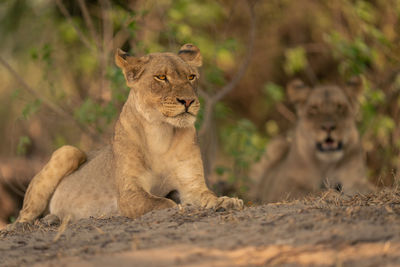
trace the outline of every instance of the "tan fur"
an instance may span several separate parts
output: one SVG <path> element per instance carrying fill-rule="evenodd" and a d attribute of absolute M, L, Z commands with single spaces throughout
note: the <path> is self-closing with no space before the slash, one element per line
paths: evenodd
<path fill-rule="evenodd" d="M 302 197 L 310 193 L 314 193 L 326 187 L 332 188 L 341 187 L 344 193 L 351 194 L 358 192 L 365 193 L 370 191 L 374 188 L 367 182 L 364 158 L 359 136 L 355 123 L 358 106 L 357 99 L 362 90 L 361 81 L 353 78 L 352 82 L 343 87 L 335 86 L 319 86 L 315 88 L 310 88 L 304 85 L 301 81 L 297 80 L 288 85 L 287 90 L 289 99 L 296 107 L 298 119 L 293 131 L 288 134 L 286 138 L 280 137 L 270 143 L 261 161 L 253 167 L 251 174 L 255 182 L 254 191 L 256 199 L 263 202 L 272 202 Z"/>
<path fill-rule="evenodd" d="M 25 194 L 23 207 L 18 218 L 18 222 L 29 222 L 41 215 L 45 211 L 51 196 L 62 178 L 66 176 L 78 168 L 78 166 L 86 160 L 85 154 L 77 148 L 70 146 L 63 146 L 54 152 L 50 160 L 36 176 L 31 181 Z"/>
<path fill-rule="evenodd" d="M 188 43 L 182 47 L 178 55 L 170 53 L 155 53 L 140 57 L 132 57 L 120 50 L 116 53 L 115 62 L 123 71 L 127 84 L 131 89 L 128 99 L 124 106 L 116 124 L 111 146 L 89 154 L 86 163 L 81 165 L 79 169 L 69 175 L 70 169 L 75 169 L 84 160 L 85 156 L 77 152 L 75 159 L 66 158 L 64 147 L 54 153 L 61 154 L 56 160 L 56 154 L 40 173 L 33 180 L 24 201 L 24 206 L 18 219 L 19 222 L 31 221 L 41 214 L 48 203 L 50 213 L 62 218 L 108 217 L 116 214 L 134 218 L 152 210 L 173 207 L 176 203 L 164 197 L 173 190 L 179 191 L 180 202 L 210 208 L 243 208 L 243 201 L 235 198 L 217 197 L 206 187 L 203 172 L 203 168 L 194 125 L 195 119 L 200 107 L 196 91 L 199 74 L 197 67 L 201 66 L 201 55 L 197 47 Z M 165 74 L 166 80 L 162 79 Z"/>

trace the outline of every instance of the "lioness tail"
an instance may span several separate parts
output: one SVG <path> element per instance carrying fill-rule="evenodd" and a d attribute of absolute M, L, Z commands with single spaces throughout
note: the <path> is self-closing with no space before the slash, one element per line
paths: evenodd
<path fill-rule="evenodd" d="M 16 222 L 31 222 L 44 212 L 48 204 L 51 197 L 60 181 L 65 177 L 77 169 L 82 163 L 86 161 L 86 155 L 80 150 L 72 146 L 63 146 L 53 153 L 49 161 L 38 174 L 35 175 L 29 185 L 24 198 L 23 207 Z"/>

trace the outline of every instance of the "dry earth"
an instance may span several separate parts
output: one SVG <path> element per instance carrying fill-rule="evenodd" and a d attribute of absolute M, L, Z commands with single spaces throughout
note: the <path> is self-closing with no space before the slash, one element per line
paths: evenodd
<path fill-rule="evenodd" d="M 209 210 L 200 210 L 189 206 L 149 213 L 136 220 L 119 217 L 108 219 L 85 219 L 72 223 L 53 226 L 46 226 L 39 220 L 29 229 L 22 229 L 8 232 L 4 230 L 0 232 L 0 266 L 194 266 L 400 266 L 400 192 L 385 190 L 378 194 L 366 196 L 346 197 L 329 191 L 318 197 L 292 202 L 248 207 L 241 211 L 230 211 L 216 212 Z"/>

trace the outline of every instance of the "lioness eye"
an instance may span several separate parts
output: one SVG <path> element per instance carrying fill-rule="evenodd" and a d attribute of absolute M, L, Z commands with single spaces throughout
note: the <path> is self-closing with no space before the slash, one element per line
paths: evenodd
<path fill-rule="evenodd" d="M 310 115 L 314 115 L 318 113 L 318 107 L 316 106 L 311 106 L 308 110 L 308 114 Z"/>
<path fill-rule="evenodd" d="M 166 80 L 167 79 L 166 75 L 156 75 L 155 78 L 159 80 Z"/>
<path fill-rule="evenodd" d="M 190 80 L 194 80 L 196 76 L 197 75 L 191 74 L 193 75 L 189 75 L 188 78 Z"/>
<path fill-rule="evenodd" d="M 346 106 L 341 104 L 338 104 L 337 107 L 337 111 L 340 113 L 346 113 Z"/>

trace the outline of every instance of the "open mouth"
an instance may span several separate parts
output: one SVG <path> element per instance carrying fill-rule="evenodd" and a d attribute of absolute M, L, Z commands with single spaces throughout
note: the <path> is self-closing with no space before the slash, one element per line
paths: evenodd
<path fill-rule="evenodd" d="M 330 137 L 328 137 L 322 142 L 317 142 L 316 147 L 319 152 L 332 152 L 341 151 L 343 148 L 343 143 L 339 141 L 337 141 Z"/>

